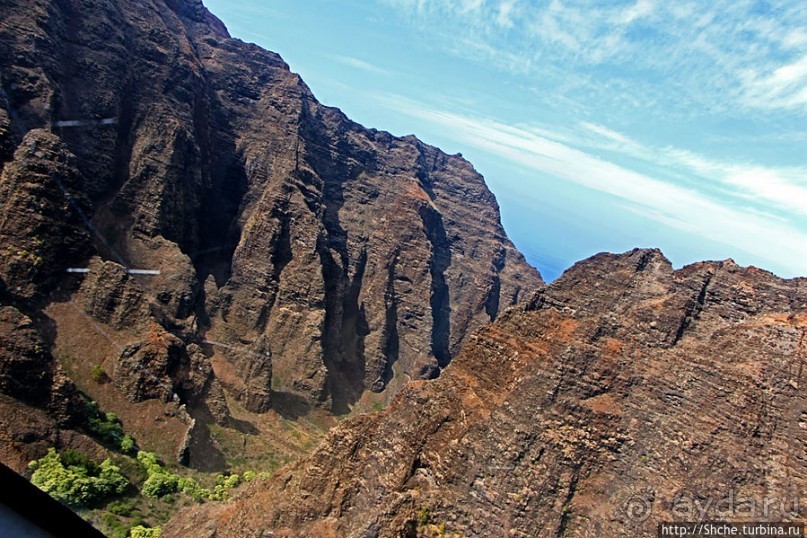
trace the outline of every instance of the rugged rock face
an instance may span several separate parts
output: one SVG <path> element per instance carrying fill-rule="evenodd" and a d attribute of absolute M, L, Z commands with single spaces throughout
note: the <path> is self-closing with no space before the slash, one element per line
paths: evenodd
<path fill-rule="evenodd" d="M 45 451 L 49 446 L 60 445 L 62 440 L 62 430 L 69 431 L 82 423 L 83 405 L 75 386 L 51 355 L 33 320 L 13 307 L 3 305 L 0 309 L 0 442 L 0 457 L 7 465 L 20 472 L 24 470 L 34 454 Z M 93 442 L 77 434 L 72 444 L 87 446 L 92 453 L 97 448 Z"/>
<path fill-rule="evenodd" d="M 300 78 L 275 54 L 237 40 L 196 0 L 7 0 L 0 11 L 0 205 L 0 276 L 4 302 L 32 316 L 48 353 L 68 361 L 82 379 L 96 363 L 113 382 L 99 387 L 81 382 L 82 389 L 122 416 L 132 404 L 151 400 L 187 403 L 192 415 L 227 423 L 225 388 L 252 412 L 267 411 L 276 395 L 305 409 L 322 408 L 345 414 L 365 394 L 386 391 L 390 396 L 409 380 L 435 377 L 473 330 L 490 321 L 542 283 L 504 234 L 495 200 L 479 174 L 461 156 L 450 156 L 411 137 L 400 138 L 354 124 L 338 110 L 320 105 Z M 68 268 L 87 269 L 85 273 L 65 273 Z"/>
<path fill-rule="evenodd" d="M 55 417 L 63 424 L 69 423 L 71 419 L 72 394 L 75 390 L 58 365 L 47 352 L 46 345 L 35 328 L 32 320 L 14 308 L 6 306 L 0 308 L 0 392 L 29 403 L 50 407 Z"/>
<path fill-rule="evenodd" d="M 268 481 L 254 485 L 231 506 L 188 509 L 169 525 L 164 536 L 241 536 L 391 537 L 444 535 L 453 536 L 654 536 L 659 521 L 803 519 L 803 494 L 807 485 L 807 422 L 803 367 L 807 356 L 807 279 L 783 280 L 759 269 L 739 267 L 730 261 L 695 264 L 676 271 L 658 251 L 638 250 L 621 255 L 599 255 L 576 265 L 553 284 L 537 293 L 527 307 L 510 311 L 492 325 L 479 330 L 438 380 L 410 384 L 385 411 L 349 420 L 333 431 L 313 454 Z"/>
<path fill-rule="evenodd" d="M 89 233 L 83 221 L 89 208 L 87 198 L 82 194 L 83 183 L 75 158 L 56 135 L 44 130 L 35 129 L 28 132 L 15 152 L 13 160 L 4 166 L 0 183 L 0 237 L 2 244 L 0 251 L 0 277 L 11 294 L 21 301 L 40 301 L 45 293 L 52 290 L 63 277 L 70 261 L 78 262 L 89 253 Z"/>

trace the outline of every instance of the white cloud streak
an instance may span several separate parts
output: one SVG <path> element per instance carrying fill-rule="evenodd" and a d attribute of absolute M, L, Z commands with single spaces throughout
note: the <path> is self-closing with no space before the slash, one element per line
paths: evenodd
<path fill-rule="evenodd" d="M 776 168 L 750 163 L 733 163 L 721 162 L 690 151 L 674 147 L 654 148 L 648 147 L 625 135 L 601 125 L 585 122 L 579 122 L 583 132 L 582 136 L 567 138 L 573 145 L 580 145 L 620 153 L 655 167 L 661 166 L 671 171 L 679 171 L 683 176 L 709 182 L 723 190 L 723 194 L 735 197 L 757 205 L 766 205 L 771 210 L 807 216 L 807 167 Z M 586 132 L 595 135 L 594 139 L 585 137 Z"/>
<path fill-rule="evenodd" d="M 758 206 L 763 204 L 773 211 L 786 212 L 796 215 L 807 216 L 807 168 L 774 168 L 757 165 L 752 163 L 746 164 L 727 163 L 716 161 L 688 151 L 675 148 L 665 148 L 649 155 L 660 155 L 660 164 L 672 167 L 681 168 L 690 173 L 706 180 L 710 180 L 730 190 L 728 193 Z"/>
<path fill-rule="evenodd" d="M 516 10 L 516 6 L 517 0 L 502 0 L 498 6 L 498 10 L 496 14 L 496 24 L 505 28 L 512 28 L 514 25 L 513 17 Z"/>
<path fill-rule="evenodd" d="M 615 20 L 616 23 L 621 24 L 629 24 L 637 20 L 651 15 L 655 9 L 655 3 L 651 0 L 637 0 L 634 5 L 633 5 L 621 12 Z"/>
<path fill-rule="evenodd" d="M 366 72 L 383 75 L 388 75 L 391 73 L 385 69 L 384 69 L 366 61 L 354 57 L 339 55 L 331 55 L 330 58 L 344 65 Z"/>
<path fill-rule="evenodd" d="M 790 63 L 778 67 L 770 73 L 764 74 L 753 71 L 747 71 L 743 74 L 744 98 L 749 105 L 762 108 L 782 108 L 786 109 L 801 108 L 807 109 L 807 53 L 800 58 Z"/>

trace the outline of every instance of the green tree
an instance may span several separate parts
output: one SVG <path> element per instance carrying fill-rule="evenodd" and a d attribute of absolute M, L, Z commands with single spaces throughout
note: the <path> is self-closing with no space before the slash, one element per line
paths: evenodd
<path fill-rule="evenodd" d="M 135 444 L 133 438 L 128 435 L 124 435 L 120 443 L 120 449 L 124 454 L 131 455 L 135 448 Z"/>
<path fill-rule="evenodd" d="M 87 459 L 82 458 L 71 452 L 67 458 L 70 465 L 66 467 L 56 450 L 51 447 L 46 456 L 29 464 L 33 472 L 31 479 L 32 483 L 62 503 L 77 507 L 88 507 L 96 505 L 110 497 L 124 493 L 129 484 L 128 480 L 120 473 L 120 469 L 108 459 L 97 465 Z"/>
<path fill-rule="evenodd" d="M 100 383 L 106 379 L 106 374 L 100 364 L 96 364 L 92 367 L 91 374 L 91 378 L 95 383 Z"/>
<path fill-rule="evenodd" d="M 130 538 L 159 538 L 162 532 L 161 527 L 148 528 L 141 525 L 137 525 L 139 526 L 132 527 L 130 531 Z"/>
<path fill-rule="evenodd" d="M 143 495 L 153 498 L 159 498 L 177 492 L 179 488 L 179 477 L 169 472 L 151 473 L 142 486 L 142 491 Z"/>

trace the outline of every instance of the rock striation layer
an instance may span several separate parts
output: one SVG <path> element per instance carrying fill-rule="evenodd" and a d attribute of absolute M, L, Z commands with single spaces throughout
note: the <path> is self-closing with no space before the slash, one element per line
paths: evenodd
<path fill-rule="evenodd" d="M 804 520 L 803 494 L 807 489 L 807 416 L 804 363 L 807 359 L 807 279 L 782 280 L 762 270 L 739 267 L 731 261 L 700 263 L 675 271 L 659 251 L 637 250 L 620 255 L 602 254 L 579 263 L 521 308 L 511 310 L 491 325 L 476 332 L 439 380 L 409 384 L 383 412 L 352 418 L 334 430 L 312 455 L 256 486 L 227 506 L 188 509 L 166 527 L 164 536 L 185 536 L 192 528 L 196 536 L 316 536 L 320 537 L 513 536 L 656 536 L 659 521 L 733 520 Z"/>

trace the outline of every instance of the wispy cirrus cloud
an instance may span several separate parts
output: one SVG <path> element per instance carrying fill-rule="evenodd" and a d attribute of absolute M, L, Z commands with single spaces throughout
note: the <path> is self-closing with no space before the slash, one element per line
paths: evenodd
<path fill-rule="evenodd" d="M 694 182 L 708 183 L 720 189 L 723 194 L 768 210 L 807 216 L 807 166 L 795 167 L 771 167 L 752 162 L 723 162 L 691 151 L 669 146 L 658 148 L 648 147 L 625 135 L 603 126 L 581 121 L 580 126 L 583 131 L 595 135 L 599 140 L 584 136 L 575 137 L 574 142 L 581 145 L 616 152 L 644 162 L 648 165 L 679 173 Z"/>
<path fill-rule="evenodd" d="M 615 22 L 622 25 L 629 24 L 639 19 L 652 15 L 656 8 L 656 3 L 652 0 L 637 0 L 636 3 L 625 8 L 619 14 L 614 21 Z"/>
<path fill-rule="evenodd" d="M 504 0 L 499 3 L 496 14 L 495 21 L 498 26 L 505 28 L 512 28 L 514 25 L 514 18 L 517 13 L 517 4 L 518 0 Z"/>
<path fill-rule="evenodd" d="M 719 161 L 691 151 L 668 146 L 660 148 L 648 147 L 625 135 L 601 125 L 581 121 L 580 128 L 600 138 L 599 142 L 585 137 L 576 138 L 577 143 L 617 152 L 642 161 L 650 166 L 661 167 L 668 171 L 676 171 L 694 181 L 707 182 L 721 190 L 722 194 L 771 211 L 777 211 L 807 216 L 807 167 L 770 167 L 751 162 L 741 163 Z"/>
<path fill-rule="evenodd" d="M 513 126 L 488 118 L 438 110 L 396 95 L 386 95 L 377 97 L 387 105 L 444 129 L 462 143 L 485 151 L 547 177 L 568 181 L 621 200 L 633 212 L 684 233 L 704 237 L 765 259 L 783 262 L 793 274 L 807 274 L 807 259 L 802 255 L 807 249 L 807 233 L 795 223 L 749 205 L 737 204 L 690 186 L 683 186 L 625 166 L 618 165 L 597 155 L 582 150 L 570 143 L 554 140 L 548 132 L 523 126 Z M 684 168 L 709 173 L 725 189 L 733 189 L 732 195 L 737 198 L 752 196 L 762 197 L 772 203 L 803 211 L 801 204 L 807 194 L 807 186 L 791 183 L 777 171 L 739 167 L 709 161 L 696 155 L 672 148 L 657 150 L 646 148 L 624 136 L 603 126 L 584 124 L 583 128 L 605 139 L 633 144 L 634 152 L 644 158 L 663 153 L 669 162 Z"/>
<path fill-rule="evenodd" d="M 780 168 L 763 166 L 752 163 L 739 164 L 716 161 L 689 151 L 673 148 L 664 148 L 661 152 L 663 159 L 661 163 L 668 166 L 680 167 L 704 179 L 717 182 L 727 189 L 729 194 L 745 200 L 754 205 L 764 206 L 773 211 L 781 211 L 807 217 L 807 168 L 803 167 Z"/>
<path fill-rule="evenodd" d="M 800 108 L 807 111 L 807 52 L 805 55 L 790 63 L 776 67 L 773 71 L 765 73 L 754 70 L 747 70 L 742 74 L 743 96 L 746 102 L 752 106 L 762 108 L 776 108 L 791 109 Z"/>
<path fill-rule="evenodd" d="M 638 143 L 627 136 L 604 126 L 586 121 L 580 122 L 580 126 L 584 129 L 609 141 L 617 143 L 623 148 L 627 146 L 633 147 L 637 147 Z"/>
<path fill-rule="evenodd" d="M 722 109 L 739 106 L 754 109 L 779 109 L 807 111 L 807 92 L 803 79 L 807 52 L 807 12 L 799 0 L 783 1 L 767 8 L 765 3 L 748 0 L 710 2 L 638 0 L 594 4 L 580 0 L 529 1 L 525 0 L 379 0 L 403 12 L 436 46 L 456 55 L 493 64 L 520 75 L 526 70 L 549 77 L 577 78 L 578 91 L 608 96 L 600 87 L 618 79 L 628 81 L 624 86 L 636 96 L 635 103 L 646 101 L 664 86 L 668 93 L 671 82 L 676 88 L 674 98 L 683 107 Z M 603 81 L 578 76 L 583 66 L 600 66 L 612 68 Z M 473 46 L 456 46 L 472 42 Z"/>
<path fill-rule="evenodd" d="M 462 142 L 544 175 L 579 184 L 600 193 L 622 199 L 630 211 L 694 237 L 699 235 L 770 260 L 784 260 L 795 274 L 807 272 L 807 219 L 807 163 L 777 166 L 756 160 L 753 151 L 744 152 L 732 142 L 735 137 L 746 139 L 745 147 L 753 150 L 752 136 L 768 136 L 770 148 L 777 128 L 790 125 L 789 130 L 777 132 L 792 146 L 802 133 L 791 118 L 807 115 L 807 10 L 798 2 L 785 0 L 774 5 L 748 0 L 703 2 L 686 1 L 633 0 L 593 4 L 579 0 L 487 0 L 471 4 L 436 0 L 380 0 L 395 5 L 441 52 L 499 68 L 519 81 L 529 81 L 542 107 L 564 110 L 568 121 L 539 124 L 540 113 L 515 125 L 486 112 L 457 113 L 458 107 L 434 108 L 397 105 L 415 117 L 443 127 Z M 664 136 L 653 133 L 651 138 L 662 143 L 648 143 L 646 119 L 662 120 L 662 129 L 695 118 L 687 142 L 698 151 L 663 142 Z M 706 116 L 712 124 L 738 125 L 739 132 L 723 130 L 708 133 L 695 123 Z M 699 138 L 708 134 L 714 140 L 724 135 L 722 159 L 709 154 L 719 143 L 706 148 Z M 609 118 L 630 127 L 631 136 L 608 126 Z M 753 131 L 756 125 L 767 125 L 768 131 Z"/>
<path fill-rule="evenodd" d="M 330 55 L 330 58 L 341 64 L 366 72 L 383 75 L 389 75 L 391 72 L 374 64 L 355 57 L 340 55 Z"/>

